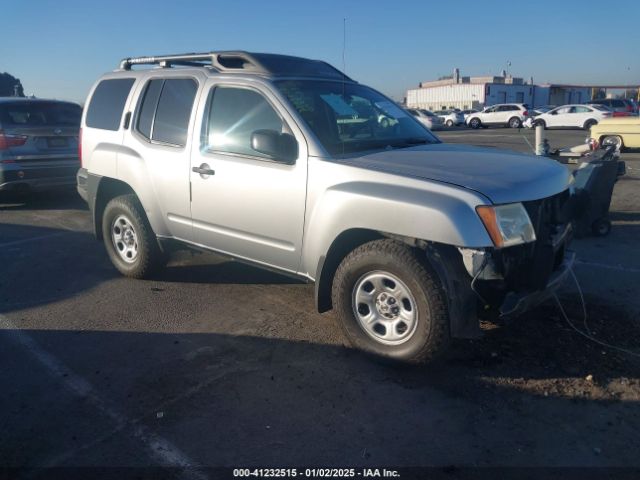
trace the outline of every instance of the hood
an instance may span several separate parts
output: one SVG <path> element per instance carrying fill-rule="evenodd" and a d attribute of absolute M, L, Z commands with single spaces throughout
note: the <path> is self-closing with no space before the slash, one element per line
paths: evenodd
<path fill-rule="evenodd" d="M 341 162 L 358 167 L 404 176 L 447 183 L 473 190 L 482 194 L 496 204 L 535 200 L 551 196 L 564 190 L 569 186 L 572 176 L 566 167 L 551 159 L 503 150 L 462 145 L 442 144 L 433 144 L 401 149 L 387 150 L 353 158 L 342 159 Z"/>

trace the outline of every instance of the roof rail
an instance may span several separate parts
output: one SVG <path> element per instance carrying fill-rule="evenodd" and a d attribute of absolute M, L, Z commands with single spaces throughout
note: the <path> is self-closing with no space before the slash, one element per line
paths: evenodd
<path fill-rule="evenodd" d="M 247 52 L 241 51 L 224 51 L 221 52 L 192 53 L 126 58 L 121 61 L 119 66 L 120 70 L 129 70 L 136 65 L 157 65 L 161 67 L 170 67 L 175 65 L 186 66 L 207 66 L 212 67 L 221 72 L 236 71 L 240 70 L 255 73 L 270 73 L 254 56 Z"/>
<path fill-rule="evenodd" d="M 264 53 L 251 53 L 243 51 L 221 51 L 219 52 L 192 53 L 126 58 L 121 61 L 119 66 L 120 70 L 131 70 L 134 65 L 155 65 L 166 68 L 174 66 L 208 67 L 220 72 L 228 73 L 232 72 L 253 73 L 277 76 L 298 76 L 318 78 L 339 79 L 345 81 L 354 81 L 327 62 L 285 55 Z"/>

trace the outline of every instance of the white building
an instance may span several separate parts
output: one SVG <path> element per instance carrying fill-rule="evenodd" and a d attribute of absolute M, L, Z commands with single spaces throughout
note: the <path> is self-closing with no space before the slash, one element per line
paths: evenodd
<path fill-rule="evenodd" d="M 452 108 L 465 109 L 474 108 L 479 109 L 486 106 L 501 103 L 524 103 L 533 107 L 548 104 L 558 105 L 585 102 L 591 98 L 591 88 L 583 86 L 557 85 L 534 85 L 532 80 L 526 82 L 521 78 L 509 76 L 504 71 L 502 76 L 461 77 L 456 67 L 452 78 L 443 80 L 422 82 L 417 89 L 411 89 L 407 91 L 406 103 L 408 108 L 424 108 L 430 110 L 439 110 Z"/>

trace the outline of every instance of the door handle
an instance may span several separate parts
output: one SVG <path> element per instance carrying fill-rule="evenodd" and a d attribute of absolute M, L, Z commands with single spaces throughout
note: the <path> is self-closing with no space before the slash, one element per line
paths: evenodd
<path fill-rule="evenodd" d="M 215 170 L 211 169 L 209 165 L 205 163 L 203 163 L 198 167 L 194 167 L 193 166 L 192 171 L 199 174 L 204 177 L 204 176 L 215 175 Z"/>

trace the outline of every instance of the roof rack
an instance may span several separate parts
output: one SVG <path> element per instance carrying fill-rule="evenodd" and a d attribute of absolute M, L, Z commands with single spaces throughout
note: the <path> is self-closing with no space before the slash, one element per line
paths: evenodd
<path fill-rule="evenodd" d="M 342 72 L 326 62 L 299 57 L 266 53 L 251 53 L 243 51 L 222 51 L 218 52 L 192 53 L 126 58 L 120 61 L 119 70 L 131 70 L 134 65 L 155 65 L 165 68 L 176 66 L 203 67 L 208 67 L 224 73 L 232 72 L 253 73 L 278 76 L 298 76 L 328 78 L 353 81 Z"/>
<path fill-rule="evenodd" d="M 192 53 L 126 58 L 121 61 L 119 68 L 122 70 L 129 70 L 136 65 L 157 65 L 161 67 L 182 66 L 207 66 L 212 67 L 219 71 L 240 70 L 258 73 L 269 73 L 267 69 L 252 55 L 246 52 L 239 51 L 219 52 Z"/>

